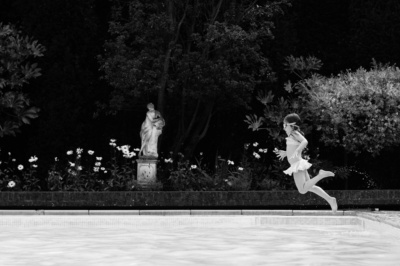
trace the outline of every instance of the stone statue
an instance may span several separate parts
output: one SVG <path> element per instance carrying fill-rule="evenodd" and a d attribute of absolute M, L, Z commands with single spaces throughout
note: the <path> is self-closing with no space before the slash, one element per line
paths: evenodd
<path fill-rule="evenodd" d="M 139 154 L 140 157 L 153 157 L 157 158 L 158 154 L 157 150 L 158 138 L 162 133 L 162 129 L 165 125 L 165 122 L 160 113 L 160 112 L 154 109 L 154 105 L 150 102 L 147 106 L 148 110 L 145 121 L 142 124 L 140 133 L 141 141 L 141 148 Z"/>

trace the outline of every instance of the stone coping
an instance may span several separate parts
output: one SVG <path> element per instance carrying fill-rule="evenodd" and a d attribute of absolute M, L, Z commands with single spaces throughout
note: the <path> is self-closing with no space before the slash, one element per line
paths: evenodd
<path fill-rule="evenodd" d="M 72 209 L 68 210 L 64 209 L 41 209 L 39 210 L 0 210 L 0 216 L 3 215 L 149 215 L 162 216 L 179 215 L 202 216 L 215 216 L 238 215 L 249 215 L 253 216 L 262 215 L 297 216 L 348 216 L 355 215 L 357 211 L 347 210 L 339 210 L 335 213 L 327 210 L 317 210 L 319 211 L 311 210 L 250 210 L 246 209 L 230 210 L 217 210 L 209 209 L 201 210 L 197 209 L 177 210 L 100 210 L 80 210 Z"/>
<path fill-rule="evenodd" d="M 269 215 L 292 216 L 354 216 L 363 214 L 366 218 L 370 218 L 379 221 L 380 214 L 383 215 L 388 216 L 392 219 L 400 218 L 400 211 L 375 211 L 364 209 L 366 210 L 339 210 L 335 213 L 328 210 L 264 210 L 257 209 L 253 210 L 246 209 L 228 210 L 203 209 L 205 210 L 194 209 L 180 210 L 149 210 L 145 209 L 141 210 L 117 210 L 109 209 L 99 210 L 95 209 L 93 210 L 89 209 L 85 210 L 73 209 L 37 209 L 39 210 L 0 209 L 0 216 L 3 215 L 155 215 L 159 216 L 178 215 L 203 215 L 201 216 L 210 215 Z"/>
<path fill-rule="evenodd" d="M 376 224 L 387 225 L 392 228 L 396 228 L 400 230 L 400 211 L 382 211 L 360 210 L 338 210 L 335 214 L 331 211 L 319 210 L 249 210 L 245 209 L 229 210 L 214 210 L 210 209 L 206 210 L 191 209 L 185 210 L 89 210 L 72 210 L 50 210 L 42 209 L 40 210 L 0 210 L 0 218 L 6 216 L 28 216 L 32 215 L 63 216 L 90 216 L 100 215 L 103 216 L 158 216 L 238 216 L 294 216 L 321 217 L 325 216 L 350 217 L 350 216 L 363 218 L 376 223 Z"/>

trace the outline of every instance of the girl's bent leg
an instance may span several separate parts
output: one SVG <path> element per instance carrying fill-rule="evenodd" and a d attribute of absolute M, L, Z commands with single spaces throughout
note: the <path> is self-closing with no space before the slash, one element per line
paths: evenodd
<path fill-rule="evenodd" d="M 318 175 L 313 178 L 305 182 L 304 187 L 305 190 L 308 191 L 317 183 L 324 178 L 332 176 L 334 176 L 334 173 L 329 171 L 320 170 L 318 174 Z M 308 172 L 306 171 L 305 175 L 308 176 Z M 305 179 L 307 180 L 307 178 Z"/>
<path fill-rule="evenodd" d="M 304 185 L 305 185 L 307 179 L 306 176 L 307 171 L 298 171 L 300 172 L 293 173 L 294 181 L 295 179 L 295 184 L 299 192 L 299 193 L 304 194 L 308 192 L 308 191 L 304 189 Z"/>
<path fill-rule="evenodd" d="M 310 191 L 318 195 L 326 200 L 329 204 L 330 205 L 333 212 L 336 212 L 338 207 L 337 205 L 336 198 L 330 196 L 321 188 L 315 185 L 308 191 Z"/>
<path fill-rule="evenodd" d="M 314 193 L 326 200 L 328 203 L 331 199 L 332 201 L 332 197 L 327 194 L 321 187 L 314 185 L 309 191 Z"/>
<path fill-rule="evenodd" d="M 315 185 L 320 180 L 325 177 L 331 176 L 335 175 L 331 172 L 321 170 L 317 176 L 312 179 L 310 179 L 307 171 L 300 171 L 298 172 L 293 174 L 296 186 L 298 190 L 301 194 L 304 194 L 310 191 L 318 195 L 326 200 L 330 205 L 333 212 L 336 212 L 337 208 L 337 205 L 336 198 L 330 196 L 321 188 Z"/>

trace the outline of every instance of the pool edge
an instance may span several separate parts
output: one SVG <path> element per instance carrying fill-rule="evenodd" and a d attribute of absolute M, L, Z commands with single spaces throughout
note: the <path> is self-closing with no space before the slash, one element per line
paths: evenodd
<path fill-rule="evenodd" d="M 385 212 L 367 210 L 339 210 L 335 213 L 328 210 L 295 210 L 285 209 L 281 210 L 259 209 L 240 209 L 226 210 L 206 209 L 202 210 L 196 209 L 174 210 L 109 210 L 93 210 L 89 209 L 85 210 L 77 210 L 73 209 L 69 210 L 58 210 L 54 209 L 50 210 L 44 209 L 40 209 L 36 210 L 0 210 L 0 216 L 15 215 L 131 215 L 138 216 L 136 215 L 163 216 L 174 216 L 178 215 L 189 216 L 219 216 L 223 215 L 242 216 L 261 216 L 265 215 L 272 216 L 334 216 L 353 216 L 362 218 L 377 223 L 388 225 L 400 230 L 400 212 L 391 212 L 391 217 Z"/>

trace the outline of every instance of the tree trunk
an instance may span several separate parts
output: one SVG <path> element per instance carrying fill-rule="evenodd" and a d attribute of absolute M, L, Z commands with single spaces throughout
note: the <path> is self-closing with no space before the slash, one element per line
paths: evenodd
<path fill-rule="evenodd" d="M 183 105 L 181 112 L 179 120 L 179 129 L 173 145 L 173 151 L 175 155 L 179 152 L 184 153 L 186 157 L 191 157 L 194 151 L 198 144 L 205 136 L 208 131 L 212 116 L 214 107 L 214 101 L 206 101 L 198 100 L 195 108 L 191 112 L 189 121 L 185 116 L 186 112 Z M 187 120 L 190 123 L 186 123 Z"/>
<path fill-rule="evenodd" d="M 187 127 L 186 124 L 186 106 L 185 87 L 182 92 L 181 107 L 179 121 L 179 128 L 176 140 L 174 144 L 174 154 L 176 154 L 181 151 L 187 138 L 189 137 L 189 134 L 193 127 L 196 121 L 199 111 L 201 103 L 200 100 L 198 100 L 195 108 L 191 115 L 188 125 Z"/>
<path fill-rule="evenodd" d="M 158 92 L 158 101 L 157 108 L 163 116 L 165 108 L 165 93 L 167 84 L 170 65 L 171 56 L 175 45 L 179 39 L 180 31 L 182 25 L 186 17 L 189 2 L 186 3 L 184 12 L 178 24 L 175 22 L 177 21 L 176 16 L 175 8 L 173 0 L 169 0 L 166 4 L 167 8 L 167 13 L 170 19 L 170 28 L 171 32 L 174 32 L 173 36 L 168 43 L 168 46 L 165 55 L 162 74 L 160 80 L 160 84 Z"/>
<path fill-rule="evenodd" d="M 178 24 L 176 22 L 176 16 L 174 4 L 174 0 L 167 0 L 166 3 L 167 9 L 167 13 L 170 19 L 170 30 L 175 33 L 172 38 L 169 42 L 165 55 L 162 73 L 160 79 L 159 88 L 158 90 L 157 109 L 161 114 L 164 118 L 166 116 L 165 112 L 166 104 L 166 91 L 167 83 L 169 76 L 169 72 L 172 53 L 175 46 L 179 38 L 180 32 L 181 27 L 185 19 L 187 12 L 189 2 L 187 0 L 184 12 Z M 158 145 L 160 148 L 163 138 L 161 135 L 159 139 Z"/>
<path fill-rule="evenodd" d="M 164 115 L 165 107 L 165 94 L 168 77 L 169 68 L 170 64 L 170 60 L 172 51 L 171 45 L 170 43 L 170 47 L 168 47 L 165 57 L 162 75 L 160 81 L 160 86 L 158 92 L 158 97 L 157 110 L 161 113 L 162 117 Z"/>
<path fill-rule="evenodd" d="M 190 119 L 188 120 L 185 101 L 186 101 L 185 88 L 182 88 L 182 94 L 179 126 L 177 135 L 174 142 L 173 149 L 174 154 L 180 152 L 184 152 L 186 156 L 190 157 L 198 144 L 205 136 L 209 127 L 214 107 L 214 101 L 201 100 L 198 100 L 196 107 L 190 115 Z M 210 18 L 208 23 L 214 24 L 217 18 L 220 13 L 222 4 L 223 4 L 224 0 L 218 0 L 213 7 L 210 13 Z M 183 21 L 186 15 L 187 8 L 189 5 L 187 1 L 183 16 L 177 27 L 177 32 L 179 32 Z M 210 45 L 208 45 L 202 50 L 202 55 L 205 59 L 209 57 L 209 53 Z M 191 32 L 194 31 L 196 16 L 191 23 Z M 187 53 L 189 53 L 191 46 L 190 41 L 186 48 Z M 200 4 L 196 1 L 193 6 L 197 7 Z M 176 39 L 173 45 L 177 42 L 178 35 L 175 35 Z M 186 124 L 187 121 L 191 122 Z"/>
<path fill-rule="evenodd" d="M 212 116 L 214 107 L 214 101 L 206 101 L 208 102 L 203 102 L 202 107 L 198 115 L 198 119 L 196 119 L 196 122 L 194 126 L 190 132 L 187 132 L 190 134 L 190 138 L 187 139 L 189 140 L 185 143 L 184 152 L 185 156 L 190 157 L 188 158 L 192 157 L 196 148 L 199 143 L 205 136 L 208 131 Z"/>

